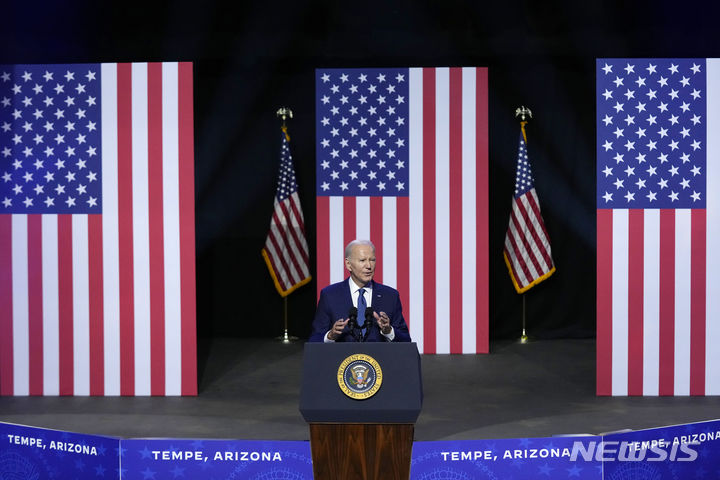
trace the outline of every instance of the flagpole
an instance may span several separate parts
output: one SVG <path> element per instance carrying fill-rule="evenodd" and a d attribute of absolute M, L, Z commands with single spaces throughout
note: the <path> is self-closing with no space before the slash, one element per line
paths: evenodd
<path fill-rule="evenodd" d="M 288 308 L 287 295 L 283 297 L 283 320 L 284 330 L 283 335 L 275 338 L 282 343 L 287 344 L 292 343 L 298 340 L 298 337 L 289 335 L 288 330 Z M 292 111 L 287 107 L 282 107 L 276 111 L 276 115 L 282 119 L 282 129 L 287 135 L 286 119 L 294 117 Z"/>
<path fill-rule="evenodd" d="M 522 332 L 519 341 L 522 344 L 526 344 L 530 342 L 530 339 L 526 332 L 526 297 L 525 293 L 521 293 L 522 301 Z M 532 118 L 532 114 L 531 110 L 523 106 L 519 107 L 521 108 L 516 109 L 516 117 L 520 116 L 521 120 L 521 129 L 526 143 L 527 141 L 525 131 L 525 126 L 528 122 L 526 120 L 526 115 L 530 118 Z"/>

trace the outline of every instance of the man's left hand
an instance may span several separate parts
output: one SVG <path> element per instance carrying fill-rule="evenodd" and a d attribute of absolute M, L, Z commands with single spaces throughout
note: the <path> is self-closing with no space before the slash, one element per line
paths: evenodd
<path fill-rule="evenodd" d="M 382 333 L 387 335 L 391 332 L 392 328 L 390 324 L 390 320 L 388 316 L 385 312 L 372 312 Z"/>

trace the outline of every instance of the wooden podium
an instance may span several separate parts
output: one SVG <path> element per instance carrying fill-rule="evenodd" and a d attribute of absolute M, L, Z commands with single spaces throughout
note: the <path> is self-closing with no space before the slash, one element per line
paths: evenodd
<path fill-rule="evenodd" d="M 388 480 L 409 478 L 414 426 L 422 406 L 422 386 L 420 360 L 416 343 L 339 343 L 335 344 L 307 343 L 305 347 L 300 402 L 300 412 L 309 424 L 314 478 L 333 480 Z M 365 358 L 368 356 L 376 362 L 381 372 L 381 385 L 372 396 L 363 399 L 351 397 L 341 389 L 342 367 L 351 358 Z"/>

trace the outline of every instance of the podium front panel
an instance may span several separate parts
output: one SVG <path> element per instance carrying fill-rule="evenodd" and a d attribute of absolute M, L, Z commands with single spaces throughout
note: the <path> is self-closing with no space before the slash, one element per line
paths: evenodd
<path fill-rule="evenodd" d="M 368 342 L 364 343 L 306 343 L 303 360 L 303 374 L 300 401 L 300 410 L 307 423 L 415 423 L 420 412 L 422 404 L 422 386 L 420 357 L 415 343 Z M 341 390 L 337 379 L 339 366 L 350 356 L 356 354 L 363 354 L 372 357 L 379 365 L 382 372 L 382 384 L 373 396 L 365 399 L 355 399 L 348 396 Z"/>

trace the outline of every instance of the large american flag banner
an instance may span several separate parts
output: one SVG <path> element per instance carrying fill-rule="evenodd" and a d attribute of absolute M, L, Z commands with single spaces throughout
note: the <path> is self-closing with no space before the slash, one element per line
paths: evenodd
<path fill-rule="evenodd" d="M 290 149 L 287 127 L 283 126 L 281 135 L 280 164 L 278 181 L 269 231 L 262 254 L 278 292 L 281 296 L 285 297 L 301 286 L 310 282 L 312 278 L 309 271 L 309 251 L 305 233 L 304 218 L 299 198 L 294 166 Z"/>
<path fill-rule="evenodd" d="M 377 250 L 376 280 L 399 289 L 412 338 L 422 353 L 486 353 L 488 349 L 488 106 L 487 68 L 448 68 L 316 69 L 317 264 L 318 292 L 326 285 L 343 280 L 346 275 L 343 262 L 345 245 L 355 238 L 372 240 Z"/>
<path fill-rule="evenodd" d="M 110 63 L 57 65 L 0 65 L 0 395 L 193 395 L 197 394 L 196 363 L 192 63 Z"/>
<path fill-rule="evenodd" d="M 518 293 L 523 293 L 552 275 L 555 271 L 549 237 L 541 213 L 539 199 L 535 190 L 532 170 L 527 151 L 525 124 L 528 122 L 522 121 L 516 166 L 516 178 L 511 211 L 505 239 L 503 254 L 512 281 Z"/>
<path fill-rule="evenodd" d="M 720 131 L 720 61 L 712 59 L 597 59 L 597 394 L 603 395 L 720 395 L 720 352 L 713 343 L 720 333 L 720 258 L 714 245 L 720 244 L 720 170 L 716 161 L 720 152 L 720 136 L 710 133 Z"/>

